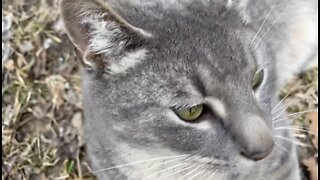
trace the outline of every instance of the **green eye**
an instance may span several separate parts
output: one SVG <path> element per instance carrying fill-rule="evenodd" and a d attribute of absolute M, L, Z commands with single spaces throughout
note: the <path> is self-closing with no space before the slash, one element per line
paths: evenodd
<path fill-rule="evenodd" d="M 203 105 L 198 105 L 190 108 L 182 109 L 176 112 L 178 116 L 182 119 L 186 121 L 194 121 L 198 119 L 202 113 L 203 111 Z"/>
<path fill-rule="evenodd" d="M 264 76 L 264 72 L 263 69 L 261 69 L 256 72 L 252 81 L 252 88 L 255 90 L 256 89 L 260 86 L 263 81 Z"/>

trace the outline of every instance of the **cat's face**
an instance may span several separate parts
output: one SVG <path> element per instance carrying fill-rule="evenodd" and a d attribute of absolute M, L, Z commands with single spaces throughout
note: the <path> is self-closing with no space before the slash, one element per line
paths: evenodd
<path fill-rule="evenodd" d="M 97 140 L 101 146 L 96 146 L 94 151 L 105 151 L 105 156 L 112 155 L 115 150 L 123 161 L 135 161 L 140 159 L 141 154 L 132 154 L 138 151 L 155 157 L 160 154 L 166 155 L 191 155 L 195 158 L 193 162 L 208 162 L 208 167 L 217 168 L 241 166 L 238 162 L 264 159 L 271 151 L 273 146 L 270 109 L 272 90 L 271 68 L 265 55 L 257 50 L 253 51 L 249 48 L 251 33 L 245 26 L 240 25 L 236 28 L 230 28 L 231 24 L 210 25 L 206 26 L 200 23 L 186 30 L 184 20 L 173 30 L 168 30 L 158 34 L 133 27 L 112 12 L 95 1 L 83 1 L 76 5 L 81 8 L 70 7 L 74 4 L 65 0 L 63 7 L 63 14 L 70 37 L 76 46 L 84 64 L 91 69 L 86 75 L 84 82 L 84 102 L 86 117 L 88 139 Z"/>

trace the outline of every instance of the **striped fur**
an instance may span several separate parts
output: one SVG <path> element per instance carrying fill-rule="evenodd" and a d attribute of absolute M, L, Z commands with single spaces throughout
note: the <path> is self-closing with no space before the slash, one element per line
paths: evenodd
<path fill-rule="evenodd" d="M 317 20 L 317 0 L 142 0 L 66 0 L 62 0 L 61 10 L 68 34 L 78 51 L 78 55 L 90 68 L 83 72 L 84 111 L 86 120 L 85 127 L 88 154 L 94 174 L 101 180 L 116 179 L 165 179 L 170 180 L 197 179 L 252 180 L 300 180 L 295 140 L 291 131 L 279 128 L 291 125 L 286 119 L 273 124 L 273 120 L 282 110 L 272 113 L 273 109 L 279 106 L 278 92 L 282 85 L 305 69 L 317 65 Z M 192 107 L 199 104 L 204 104 L 206 109 L 198 121 L 191 123 L 183 120 L 174 112 L 179 109 Z M 253 76 L 258 69 L 263 69 L 264 78 L 257 90 L 251 87 Z M 286 117 L 283 112 L 277 119 Z M 281 137 L 288 140 L 283 140 L 275 137 Z"/>

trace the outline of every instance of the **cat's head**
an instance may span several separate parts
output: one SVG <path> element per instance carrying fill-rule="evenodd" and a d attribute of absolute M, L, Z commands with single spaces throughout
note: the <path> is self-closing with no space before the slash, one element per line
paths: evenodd
<path fill-rule="evenodd" d="M 85 67 L 84 86 L 84 103 L 86 119 L 86 131 L 89 143 L 94 150 L 89 150 L 99 158 L 114 156 L 120 156 L 119 162 L 128 162 L 141 159 L 146 153 L 149 157 L 161 155 L 179 155 L 186 154 L 205 159 L 209 159 L 208 166 L 217 167 L 211 160 L 222 160 L 231 166 L 239 163 L 242 159 L 255 161 L 265 158 L 273 148 L 273 141 L 271 129 L 271 99 L 273 83 L 271 66 L 267 56 L 260 48 L 254 50 L 250 49 L 250 44 L 254 35 L 237 14 L 236 11 L 224 9 L 218 5 L 214 14 L 210 17 L 210 11 L 205 11 L 194 17 L 184 13 L 166 11 L 159 19 L 155 18 L 153 24 L 145 17 L 136 17 L 135 24 L 122 17 L 110 8 L 95 0 L 64 0 L 62 4 L 62 14 L 68 34 L 75 46 L 79 58 Z M 139 19 L 143 22 L 138 25 Z"/>

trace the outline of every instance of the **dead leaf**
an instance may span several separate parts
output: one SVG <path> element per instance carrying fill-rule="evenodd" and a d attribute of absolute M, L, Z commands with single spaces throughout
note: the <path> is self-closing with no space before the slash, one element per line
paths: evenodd
<path fill-rule="evenodd" d="M 314 133 L 318 134 L 318 112 L 311 112 L 313 113 L 308 113 L 307 115 L 307 119 L 310 119 L 311 120 L 310 129 L 311 132 L 316 132 Z M 318 138 L 315 134 L 312 141 L 314 146 L 318 149 Z"/>
<path fill-rule="evenodd" d="M 84 143 L 84 141 L 83 137 L 84 137 L 83 127 L 82 114 L 79 112 L 75 114 L 72 119 L 72 124 L 75 128 L 78 133 L 79 137 L 79 141 L 81 141 L 78 143 L 82 144 Z"/>
<path fill-rule="evenodd" d="M 307 168 L 309 172 L 310 178 L 310 180 L 318 180 L 318 166 L 316 161 L 314 157 L 311 157 L 307 159 L 303 159 L 302 162 Z"/>
<path fill-rule="evenodd" d="M 62 40 L 58 37 L 54 35 L 48 33 L 47 36 L 51 38 L 54 42 L 58 43 L 62 43 Z"/>
<path fill-rule="evenodd" d="M 32 42 L 28 41 L 24 41 L 18 46 L 20 50 L 20 52 L 24 53 L 29 52 L 33 50 L 34 50 L 34 46 L 33 46 Z"/>
<path fill-rule="evenodd" d="M 4 67 L 9 71 L 10 71 L 14 70 L 15 66 L 14 68 L 14 61 L 12 59 L 8 60 L 6 63 L 5 61 Z"/>
<path fill-rule="evenodd" d="M 63 99 L 64 89 L 66 81 L 62 76 L 58 75 L 54 75 L 47 77 L 45 81 L 53 97 L 52 98 L 52 102 L 54 106 L 54 108 L 58 108 L 62 105 L 64 101 Z"/>

